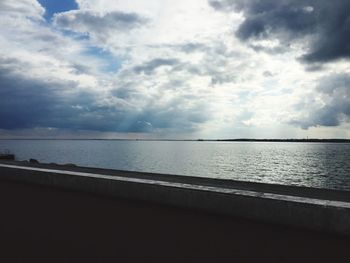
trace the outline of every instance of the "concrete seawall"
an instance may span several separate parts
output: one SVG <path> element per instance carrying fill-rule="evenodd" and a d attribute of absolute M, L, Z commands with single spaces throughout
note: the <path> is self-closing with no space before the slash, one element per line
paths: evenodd
<path fill-rule="evenodd" d="M 350 210 L 349 193 L 338 191 L 261 184 L 189 177 L 190 178 L 168 175 L 163 175 L 117 171 L 98 169 L 65 167 L 44 165 L 29 166 L 13 162 L 0 162 L 0 180 L 4 180 L 25 183 L 35 184 L 109 196 L 131 200 L 136 200 L 150 202 L 220 214 L 256 220 L 271 223 L 285 225 L 346 236 L 350 236 Z"/>

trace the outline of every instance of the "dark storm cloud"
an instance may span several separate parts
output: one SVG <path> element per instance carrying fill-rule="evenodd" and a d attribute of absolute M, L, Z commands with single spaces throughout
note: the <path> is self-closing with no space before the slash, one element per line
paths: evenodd
<path fill-rule="evenodd" d="M 40 127 L 48 127 L 68 129 L 110 131 L 118 130 L 120 122 L 123 116 L 123 110 L 118 111 L 105 107 L 96 105 L 94 95 L 86 92 L 81 92 L 73 93 L 68 96 L 63 95 L 66 90 L 75 91 L 77 83 L 65 81 L 61 83 L 59 82 L 45 81 L 23 76 L 14 72 L 22 67 L 18 67 L 19 62 L 15 59 L 11 60 L 7 60 L 1 59 L 1 65 L 7 67 L 0 67 L 0 129 L 28 129 Z"/>
<path fill-rule="evenodd" d="M 0 64 L 8 66 L 5 68 L 0 66 L 0 129 L 27 129 L 39 127 L 72 128 L 84 128 L 92 125 L 86 120 L 98 112 L 95 108 L 93 112 L 87 111 L 83 112 L 77 105 L 84 104 L 91 106 L 93 95 L 86 93 L 80 93 L 67 97 L 61 94 L 68 90 L 74 90 L 78 84 L 67 81 L 60 83 L 61 82 L 45 81 L 23 76 L 14 72 L 21 70 L 21 66 L 16 70 L 16 64 L 20 63 L 16 60 L 2 60 Z"/>
<path fill-rule="evenodd" d="M 142 100 L 142 95 L 134 87 L 133 83 L 117 89 L 109 95 L 117 100 L 113 105 L 104 105 L 101 101 L 105 98 L 99 98 L 98 94 L 91 92 L 83 92 L 77 88 L 78 84 L 71 81 L 47 81 L 18 74 L 27 66 L 16 59 L 0 59 L 0 129 L 11 130 L 42 128 L 52 128 L 72 130 L 84 130 L 108 132 L 149 132 L 160 129 L 167 129 L 175 131 L 192 131 L 198 123 L 205 122 L 208 117 L 204 110 L 206 105 L 199 104 L 188 108 L 186 99 L 174 99 L 164 104 L 159 104 L 159 97 L 152 98 L 146 108 L 138 108 L 136 104 L 130 107 L 130 101 L 136 98 Z"/>
<path fill-rule="evenodd" d="M 26 79 L 12 73 L 8 70 L 0 69 L 0 128 L 7 129 L 30 128 L 43 125 L 45 122 L 45 126 L 51 126 L 53 121 L 46 118 L 55 115 L 55 110 L 58 110 L 59 98 L 54 95 L 54 89 L 46 89 L 45 84 L 39 81 L 35 80 Z M 57 88 L 59 86 L 52 84 Z"/>
<path fill-rule="evenodd" d="M 308 98 L 306 99 L 296 106 L 297 110 L 301 110 L 307 113 L 305 118 L 298 120 L 294 120 L 290 123 L 300 126 L 305 129 L 314 126 L 338 126 L 344 121 L 350 120 L 350 76 L 347 74 L 336 74 L 324 78 L 320 80 L 317 90 L 321 95 L 322 105 L 319 105 L 314 98 Z"/>
<path fill-rule="evenodd" d="M 302 40 L 305 37 L 310 37 L 307 53 L 302 56 L 301 60 L 308 63 L 319 62 L 327 62 L 338 59 L 350 57 L 350 0 L 248 0 L 219 0 L 217 1 L 209 1 L 212 7 L 221 11 L 229 11 L 234 10 L 243 12 L 245 19 L 236 32 L 236 36 L 243 41 L 267 39 L 276 39 L 280 40 L 283 46 L 288 47 L 290 41 Z"/>
<path fill-rule="evenodd" d="M 337 74 L 321 79 L 318 86 L 317 90 L 323 95 L 326 103 L 326 106 L 322 108 L 319 112 L 322 117 L 321 121 L 335 124 L 340 122 L 343 117 L 350 118 L 350 76 L 344 73 L 342 74 Z"/>
<path fill-rule="evenodd" d="M 62 97 L 61 91 L 69 88 L 74 90 L 76 83 L 49 83 L 37 80 L 33 80 L 10 74 L 10 72 L 1 69 L 0 74 L 0 129 L 29 129 L 41 127 L 48 127 L 73 130 L 109 131 L 124 132 L 141 132 L 149 128 L 144 126 L 138 118 L 131 113 L 121 109 L 97 105 L 93 94 L 79 92 L 78 94 L 67 97 Z"/>

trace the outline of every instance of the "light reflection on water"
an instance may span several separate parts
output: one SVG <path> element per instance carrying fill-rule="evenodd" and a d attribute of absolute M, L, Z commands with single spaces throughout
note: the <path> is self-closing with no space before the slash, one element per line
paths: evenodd
<path fill-rule="evenodd" d="M 228 142 L 182 142 L 160 141 L 105 141 L 83 140 L 79 141 L 59 140 L 40 141 L 36 140 L 0 140 L 0 150 L 8 149 L 15 154 L 19 160 L 25 160 L 31 158 L 37 159 L 41 162 L 74 163 L 81 166 L 85 166 L 126 170 L 162 173 L 219 178 L 303 186 L 350 190 L 350 144 L 312 143 Z"/>

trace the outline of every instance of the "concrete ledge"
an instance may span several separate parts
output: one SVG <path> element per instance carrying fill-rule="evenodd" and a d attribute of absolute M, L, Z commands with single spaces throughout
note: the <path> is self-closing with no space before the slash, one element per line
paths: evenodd
<path fill-rule="evenodd" d="M 101 168 L 96 174 L 96 170 L 85 168 L 85 172 L 70 167 L 64 170 L 50 168 L 22 166 L 11 164 L 0 164 L 0 180 L 8 180 L 56 187 L 135 200 L 140 200 L 193 209 L 197 209 L 209 212 L 241 217 L 272 223 L 287 225 L 337 234 L 350 236 L 350 204 L 347 200 L 348 193 L 338 193 L 337 198 L 327 198 L 327 190 L 322 190 L 322 199 L 319 195 L 306 194 L 298 196 L 297 187 L 288 188 L 291 194 L 286 194 L 282 186 L 281 193 L 277 191 L 279 187 L 275 186 L 273 191 L 262 191 L 266 188 L 264 184 L 259 191 L 259 184 L 254 184 L 254 190 L 249 190 L 238 187 L 234 188 L 232 184 L 225 184 L 217 180 L 203 179 L 192 179 L 188 181 L 184 178 L 183 182 L 170 176 L 161 175 L 152 177 L 147 173 L 143 179 L 140 173 L 128 173 L 128 177 L 122 172 L 117 172 L 113 175 L 107 175 Z M 330 191 L 330 196 L 334 195 L 334 191 Z"/>

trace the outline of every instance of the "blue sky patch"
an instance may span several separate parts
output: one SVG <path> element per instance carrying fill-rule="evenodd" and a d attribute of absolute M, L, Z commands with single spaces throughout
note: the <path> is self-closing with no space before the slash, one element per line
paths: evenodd
<path fill-rule="evenodd" d="M 69 30 L 61 29 L 62 34 L 64 34 L 64 35 L 73 39 L 79 41 L 89 40 L 90 38 L 88 34 L 87 33 L 83 33 L 71 31 Z"/>
<path fill-rule="evenodd" d="M 54 14 L 57 13 L 73 10 L 77 10 L 78 8 L 78 6 L 75 0 L 38 0 L 39 3 L 44 7 L 46 11 L 45 10 L 44 18 L 48 21 L 50 21 Z"/>
<path fill-rule="evenodd" d="M 121 68 L 122 60 L 120 57 L 115 56 L 110 52 L 101 48 L 93 46 L 90 46 L 84 53 L 84 55 L 92 56 L 101 60 L 103 65 L 101 69 L 101 71 L 105 72 L 114 73 L 118 71 Z"/>

